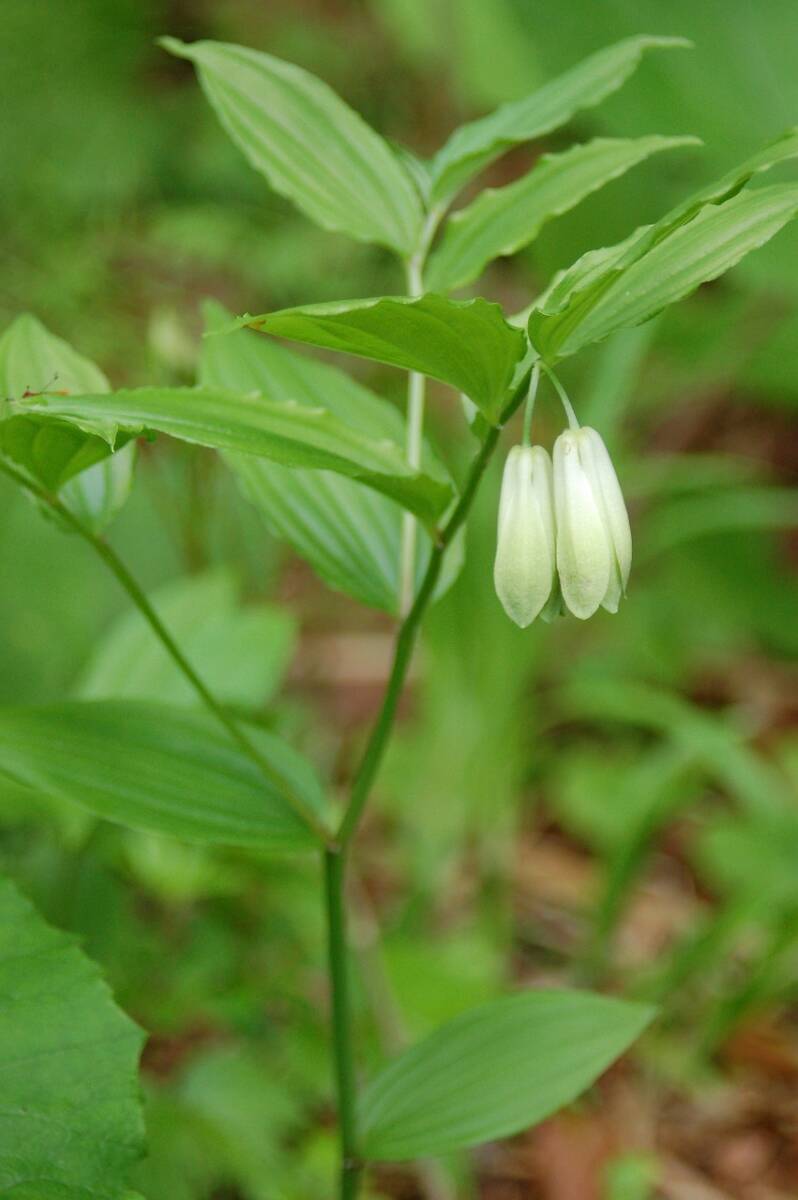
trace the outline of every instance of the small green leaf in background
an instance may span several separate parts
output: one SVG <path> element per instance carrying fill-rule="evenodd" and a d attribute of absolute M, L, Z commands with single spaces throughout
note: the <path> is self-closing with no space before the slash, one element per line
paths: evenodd
<path fill-rule="evenodd" d="M 368 1086 L 362 1100 L 363 1152 L 369 1160 L 396 1161 L 439 1154 L 506 1136 L 537 1123 L 578 1097 L 640 1034 L 654 1015 L 650 1008 L 587 992 L 542 989 L 499 999 L 455 1018 L 393 1061 Z"/>
<path fill-rule="evenodd" d="M 604 1171 L 604 1184 L 602 1192 L 602 1200 L 652 1200 L 660 1173 L 660 1166 L 654 1154 L 628 1153 L 616 1157 L 607 1164 Z"/>
<path fill-rule="evenodd" d="M 405 257 L 413 252 L 422 218 L 420 199 L 412 178 L 387 143 L 324 83 L 301 68 L 264 53 L 236 45 L 205 41 L 188 45 L 173 38 L 163 38 L 161 44 L 172 53 L 194 62 L 202 85 L 224 128 L 255 169 L 265 175 L 273 188 L 293 201 L 314 221 L 325 228 L 344 232 L 359 240 L 384 244 Z"/>
<path fill-rule="evenodd" d="M 144 1131 L 138 1096 L 137 1068 L 144 1035 L 116 1006 L 96 967 L 65 934 L 48 926 L 8 880 L 0 880 L 0 1069 L 3 1078 L 0 1112 L 0 1190 L 3 1195 L 40 1200 L 122 1200 L 128 1175 L 144 1148 Z"/>
<path fill-rule="evenodd" d="M 58 424 L 15 413 L 7 401 L 21 399 L 25 393 L 49 390 L 68 393 L 107 392 L 110 385 L 101 370 L 60 338 L 51 333 L 31 314 L 23 314 L 12 323 L 0 339 L 0 452 L 34 480 L 61 494 L 61 499 L 76 516 L 97 533 L 105 529 L 127 500 L 133 480 L 136 448 L 129 446 L 110 459 L 108 438 L 117 432 L 103 421 L 93 430 Z"/>
<path fill-rule="evenodd" d="M 33 789 L 82 806 L 102 818 L 138 829 L 191 840 L 271 851 L 298 851 L 316 846 L 314 835 L 249 757 L 233 743 L 213 719 L 181 709 L 138 701 L 72 701 L 40 707 L 0 709 L 0 770 Z M 310 765 L 281 740 L 264 731 L 247 728 L 247 733 L 275 772 L 311 811 L 322 812 L 324 800 L 320 785 Z"/>
<path fill-rule="evenodd" d="M 798 854 L 798 818 L 794 812 L 789 810 L 766 819 L 725 813 L 717 814 L 700 833 L 692 854 L 700 873 L 712 889 L 732 899 L 746 894 L 755 896 L 772 919 L 787 906 L 798 906 L 798 876 L 795 865 Z"/>
<path fill-rule="evenodd" d="M 729 531 L 793 530 L 798 528 L 798 493 L 794 487 L 739 484 L 735 486 L 695 492 L 696 494 L 663 499 L 647 519 L 645 548 L 637 560 L 647 562 L 659 554 L 670 553 L 677 546 L 692 539 Z"/>
<path fill-rule="evenodd" d="M 756 819 L 766 819 L 794 807 L 794 795 L 789 783 L 772 762 L 746 743 L 743 733 L 727 718 L 713 714 L 674 693 L 637 680 L 606 677 L 579 679 L 560 689 L 557 702 L 570 717 L 589 718 L 601 723 L 617 721 L 668 735 L 675 744 L 694 754 L 696 764 L 709 773 Z"/>
<path fill-rule="evenodd" d="M 415 371 L 449 384 L 470 398 L 492 422 L 497 419 L 515 369 L 527 346 L 523 333 L 508 324 L 499 306 L 481 299 L 455 301 L 429 293 L 417 299 L 390 297 L 338 302 L 293 308 L 256 316 L 246 315 L 236 325 Z"/>
<path fill-rule="evenodd" d="M 686 39 L 643 35 L 629 38 L 599 51 L 528 96 L 505 104 L 486 116 L 456 130 L 432 161 L 432 201 L 445 204 L 474 176 L 513 145 L 535 139 L 568 122 L 577 111 L 596 105 L 621 86 L 636 69 L 647 50 L 690 46 Z"/>
<path fill-rule="evenodd" d="M 703 283 L 716 279 L 751 251 L 761 247 L 798 213 L 798 185 L 775 185 L 743 192 L 720 205 L 708 204 L 689 222 L 680 226 L 627 268 L 602 276 L 591 293 L 582 295 L 565 313 L 548 318 L 533 311 L 529 326 L 531 341 L 547 359 L 564 357 L 593 342 L 600 341 L 617 330 L 643 322 L 668 305 L 687 296 Z"/>
<path fill-rule="evenodd" d="M 505 187 L 484 190 L 470 206 L 455 213 L 446 224 L 442 240 L 431 256 L 425 274 L 425 284 L 431 291 L 447 291 L 464 285 L 477 278 L 494 258 L 513 254 L 534 240 L 547 221 L 572 209 L 591 193 L 607 184 L 654 153 L 699 143 L 696 138 L 652 136 L 635 139 L 596 139 L 558 154 L 544 155 L 526 175 Z"/>
<path fill-rule="evenodd" d="M 241 606 L 237 582 L 229 571 L 218 570 L 173 581 L 148 596 L 153 606 L 198 673 L 216 697 L 226 704 L 256 709 L 270 699 L 279 686 L 294 650 L 296 623 L 290 612 L 272 605 Z M 74 691 L 81 699 L 149 699 L 171 704 L 198 706 L 197 695 L 137 610 L 124 613 L 99 641 Z"/>
<path fill-rule="evenodd" d="M 163 432 L 178 439 L 216 449 L 260 455 L 288 466 L 328 469 L 361 480 L 392 498 L 431 524 L 451 500 L 452 488 L 445 478 L 437 479 L 408 467 L 401 447 L 385 439 L 369 438 L 340 421 L 324 408 L 309 408 L 294 401 L 276 401 L 253 394 L 240 394 L 219 389 L 148 387 L 100 395 L 58 396 L 51 394 L 31 397 L 17 404 L 17 409 L 78 422 L 108 420 L 133 434 L 149 430 Z"/>
<path fill-rule="evenodd" d="M 331 472 L 284 467 L 250 455 L 227 453 L 224 457 L 249 499 L 261 510 L 271 530 L 311 564 L 325 582 L 367 604 L 394 613 L 398 608 L 402 513 L 398 505 L 356 481 Z M 342 372 L 247 330 L 237 330 L 223 337 L 204 338 L 199 378 L 202 384 L 240 391 L 261 391 L 276 398 L 289 397 L 302 404 L 329 409 L 336 417 L 371 437 L 405 443 L 404 423 L 398 409 Z M 459 543 L 449 552 L 436 595 L 442 594 L 456 576 L 463 558 L 457 552 Z M 432 542 L 423 528 L 417 540 L 418 575 L 426 568 Z M 228 315 L 217 305 L 206 305 L 207 322 L 213 328 L 225 323 Z M 422 452 L 422 467 L 439 476 L 444 471 L 425 443 Z"/>

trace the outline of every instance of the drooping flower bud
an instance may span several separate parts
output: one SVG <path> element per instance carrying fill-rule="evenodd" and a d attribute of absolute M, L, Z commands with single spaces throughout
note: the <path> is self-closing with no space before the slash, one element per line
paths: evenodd
<path fill-rule="evenodd" d="M 556 519 L 556 559 L 563 599 L 568 610 L 581 620 L 590 617 L 600 605 L 615 613 L 627 582 L 631 564 L 631 535 L 627 513 L 616 474 L 603 441 L 594 429 L 584 427 L 564 431 L 554 445 L 554 488 Z"/>
<path fill-rule="evenodd" d="M 546 450 L 539 446 L 516 446 L 509 452 L 504 471 L 499 508 L 497 550 L 494 568 L 494 581 L 498 596 L 509 617 L 522 628 L 530 624 L 545 605 L 552 590 L 555 567 L 555 542 L 551 461 Z"/>

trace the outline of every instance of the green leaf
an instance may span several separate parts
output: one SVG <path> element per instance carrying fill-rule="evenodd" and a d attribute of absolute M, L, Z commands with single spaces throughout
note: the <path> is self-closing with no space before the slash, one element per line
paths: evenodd
<path fill-rule="evenodd" d="M 272 697 L 280 683 L 294 649 L 295 623 L 288 611 L 269 605 L 241 607 L 238 583 L 228 571 L 218 570 L 175 580 L 148 596 L 150 601 L 183 652 L 216 697 L 225 704 L 256 709 Z M 81 699 L 144 699 L 197 707 L 198 697 L 137 609 L 125 612 L 99 641 L 75 690 Z"/>
<path fill-rule="evenodd" d="M 341 591 L 370 606 L 398 615 L 401 510 L 360 486 L 331 473 L 299 470 L 291 471 L 248 455 L 228 455 L 224 457 L 237 477 L 244 495 L 260 510 L 273 533 L 290 544 L 298 555 L 305 559 L 329 586 Z M 433 599 L 441 598 L 456 579 L 464 562 L 464 537 L 461 529 L 447 553 Z M 416 582 L 420 581 L 428 562 L 433 542 L 422 527 L 416 545 Z"/>
<path fill-rule="evenodd" d="M 450 384 L 469 397 L 491 421 L 497 420 L 516 366 L 527 345 L 522 332 L 509 325 L 498 305 L 479 299 L 457 302 L 429 293 L 417 299 L 389 297 L 331 303 L 293 308 L 256 316 L 245 315 L 235 324 L 283 337 L 416 371 Z"/>
<path fill-rule="evenodd" d="M 530 337 L 539 352 L 550 361 L 570 355 L 584 346 L 603 339 L 619 329 L 640 324 L 670 304 L 685 297 L 702 284 L 718 277 L 751 251 L 763 245 L 798 213 L 798 185 L 777 185 L 743 192 L 720 204 L 708 204 L 688 222 L 679 226 L 628 266 L 610 264 L 587 289 L 581 290 L 567 307 L 551 317 L 539 309 L 531 314 L 529 325 Z"/>
<path fill-rule="evenodd" d="M 227 453 L 224 458 L 238 478 L 246 495 L 262 512 L 271 530 L 289 543 L 300 556 L 306 559 L 329 585 L 347 593 L 366 604 L 392 612 L 397 612 L 402 513 L 397 504 L 355 481 L 327 471 L 289 469 L 253 456 Z M 342 420 L 370 436 L 404 442 L 404 424 L 398 409 L 342 372 L 246 330 L 238 330 L 224 337 L 207 337 L 203 343 L 200 377 L 203 384 L 243 391 L 257 390 L 275 396 L 290 396 L 302 404 L 323 406 Z M 436 595 L 445 591 L 459 570 L 457 546 L 451 547 Z M 419 574 L 425 569 L 433 543 L 423 528 L 417 541 Z M 439 475 L 442 470 L 426 444 L 422 453 L 422 466 Z M 215 305 L 207 307 L 209 325 L 223 324 L 227 315 Z"/>
<path fill-rule="evenodd" d="M 266 851 L 292 851 L 312 848 L 317 844 L 312 833 L 249 757 L 237 747 L 211 718 L 158 704 L 109 700 L 66 702 L 42 707 L 0 709 L 0 770 L 37 791 L 76 803 L 103 818 L 134 828 L 200 842 L 239 846 Z M 275 736 L 247 728 L 247 732 L 276 773 L 309 808 L 321 812 L 324 800 L 316 776 L 305 760 Z"/>
<path fill-rule="evenodd" d="M 431 162 L 433 203 L 445 204 L 476 174 L 513 145 L 540 137 L 566 123 L 580 110 L 595 106 L 623 84 L 636 69 L 647 50 L 690 46 L 686 39 L 643 35 L 629 38 L 595 53 L 573 68 L 528 96 L 505 104 L 490 114 L 457 129 Z"/>
<path fill-rule="evenodd" d="M 447 291 L 475 280 L 495 257 L 513 254 L 536 238 L 543 225 L 549 220 L 568 211 L 589 195 L 654 153 L 697 143 L 693 137 L 663 137 L 655 135 L 636 139 L 597 139 L 559 154 L 545 155 L 524 177 L 505 187 L 483 191 L 471 205 L 453 214 L 445 227 L 443 238 L 431 257 L 425 275 L 425 284 L 431 291 Z"/>
<path fill-rule="evenodd" d="M 607 1163 L 604 1174 L 604 1188 L 602 1192 L 602 1200 L 653 1200 L 656 1194 L 657 1182 L 661 1175 L 661 1167 L 654 1155 L 637 1152 L 627 1152 Z"/>
<path fill-rule="evenodd" d="M 144 1038 L 138 1027 L 117 1008 L 97 968 L 65 934 L 50 927 L 7 880 L 0 880 L 0 1070 L 3 1080 L 3 1098 L 0 1110 L 0 1193 L 5 1196 L 27 1197 L 31 1200 L 123 1200 L 127 1175 L 143 1151 L 144 1130 L 138 1095 L 138 1059 Z"/>
<path fill-rule="evenodd" d="M 130 442 L 121 449 L 70 479 L 60 490 L 61 499 L 78 519 L 95 534 L 102 533 L 122 508 L 128 499 L 133 485 L 136 459 L 136 442 Z"/>
<path fill-rule="evenodd" d="M 653 226 L 651 239 L 644 242 L 645 248 L 694 215 L 707 203 L 717 204 L 733 197 L 756 175 L 765 172 L 782 163 L 798 157 L 798 125 L 788 129 L 778 137 L 718 179 L 693 194 Z"/>
<path fill-rule="evenodd" d="M 26 393 L 53 390 L 63 393 L 109 390 L 108 380 L 97 366 L 49 331 L 31 314 L 19 316 L 0 338 L 0 422 L 0 452 L 28 476 L 53 491 L 60 491 L 63 502 L 95 532 L 102 532 L 125 503 L 131 484 L 136 452 L 131 448 L 109 460 L 108 434 L 116 433 L 103 422 L 94 429 L 80 430 L 71 425 L 42 422 L 38 417 L 16 414 L 9 400 L 22 398 Z"/>
<path fill-rule="evenodd" d="M 199 374 L 201 384 L 241 393 L 257 392 L 274 400 L 290 399 L 309 408 L 326 408 L 343 423 L 376 440 L 387 439 L 403 446 L 405 438 L 405 424 L 401 412 L 392 404 L 341 370 L 281 345 L 270 338 L 260 337 L 245 329 L 229 330 L 234 318 L 216 302 L 208 302 L 204 306 L 208 333 L 212 335 L 203 339 Z M 443 469 L 425 442 L 422 463 L 431 474 L 441 473 Z"/>
<path fill-rule="evenodd" d="M 309 408 L 294 401 L 275 401 L 261 396 L 208 388 L 147 388 L 116 391 L 107 395 L 58 396 L 49 394 L 28 398 L 17 405 L 18 409 L 82 423 L 106 420 L 133 434 L 152 429 L 186 441 L 217 449 L 259 455 L 288 466 L 329 469 L 360 480 L 390 496 L 431 524 L 452 498 L 451 484 L 409 468 L 400 447 L 387 440 L 370 438 L 345 425 L 324 408 Z"/>
<path fill-rule="evenodd" d="M 618 245 L 590 251 L 554 278 L 551 284 L 530 309 L 529 328 L 533 337 L 553 346 L 566 338 L 569 330 L 579 323 L 627 268 L 631 267 L 650 251 L 696 217 L 708 206 L 720 205 L 736 196 L 753 176 L 798 156 L 798 127 L 789 130 L 719 179 L 688 197 L 653 225 L 641 227 Z"/>
<path fill-rule="evenodd" d="M 297 66 L 248 48 L 205 40 L 188 45 L 170 37 L 160 42 L 168 51 L 194 62 L 204 90 L 227 133 L 274 189 L 294 202 L 314 221 L 325 228 L 344 232 L 359 240 L 383 244 L 405 256 L 413 253 L 422 219 L 420 199 L 413 180 L 389 146 L 323 82 Z"/>
<path fill-rule="evenodd" d="M 363 1150 L 367 1159 L 396 1161 L 439 1154 L 512 1134 L 538 1122 L 578 1097 L 636 1039 L 654 1015 L 652 1009 L 587 992 L 556 990 L 526 992 L 492 1002 L 457 1017 L 390 1063 L 367 1088 L 362 1101 Z"/>

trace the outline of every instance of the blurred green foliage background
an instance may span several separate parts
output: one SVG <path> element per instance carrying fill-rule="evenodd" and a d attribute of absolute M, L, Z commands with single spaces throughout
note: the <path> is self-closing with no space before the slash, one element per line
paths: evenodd
<path fill-rule="evenodd" d="M 358 931 L 361 1054 L 368 1060 L 511 983 L 576 977 L 658 999 L 665 1015 L 642 1058 L 656 1097 L 675 1086 L 697 1104 L 708 1086 L 734 1087 L 763 1064 L 729 1066 L 729 1048 L 748 1021 L 764 1021 L 795 1053 L 798 862 L 796 651 L 798 316 L 798 229 L 790 228 L 725 278 L 666 315 L 581 356 L 564 372 L 582 418 L 606 434 L 631 501 L 637 558 L 630 597 L 618 616 L 517 632 L 502 614 L 491 581 L 497 477 L 490 479 L 471 525 L 466 565 L 455 587 L 433 610 L 403 723 L 362 841 Z M 114 384 L 192 380 L 207 295 L 237 312 L 402 290 L 385 253 L 314 229 L 265 186 L 218 127 L 188 66 L 156 48 L 157 35 L 238 41 L 295 61 L 322 76 L 383 133 L 430 153 L 459 121 L 528 91 L 596 48 L 637 32 L 687 35 L 696 49 L 652 57 L 619 93 L 546 143 L 548 149 L 597 134 L 700 134 L 705 147 L 649 161 L 546 228 L 528 252 L 492 267 L 479 290 L 516 311 L 586 248 L 612 243 L 798 120 L 797 15 L 793 0 L 670 0 L 269 0 L 4 0 L 0 53 L 0 319 L 28 310 L 102 366 Z M 152 1151 L 138 1184 L 149 1200 L 318 1196 L 333 1161 L 316 863 L 269 863 L 122 832 L 2 786 L 1 859 L 55 923 L 77 932 L 104 967 L 122 1004 L 153 1034 L 145 1059 Z M 210 455 L 163 442 L 142 450 L 135 492 L 110 535 L 143 584 L 156 589 L 174 628 L 240 709 L 287 732 L 324 769 L 345 783 L 384 676 L 391 624 L 327 590 L 275 543 Z M 0 701 L 38 701 L 91 691 L 121 629 L 122 596 L 89 554 L 3 484 Z M 433 388 L 432 436 L 455 465 L 471 450 L 454 398 Z M 428 1196 L 469 1195 L 469 1172 L 458 1162 L 422 1180 Z M 500 184 L 526 168 L 541 146 L 503 158 L 488 176 Z M 375 1194 L 416 1196 L 411 1176 L 375 1182 Z M 371 369 L 369 380 L 401 402 L 400 375 Z M 590 1184 L 610 1197 L 629 1172 L 613 1168 Z M 772 1178 L 773 1195 L 793 1194 L 797 1172 Z M 557 430 L 554 407 L 541 414 L 544 438 Z M 620 1149 L 657 1152 L 657 1139 Z M 234 650 L 242 620 L 252 639 Z M 253 647 L 263 670 L 246 675 Z M 495 1194 L 484 1168 L 480 1196 Z"/>

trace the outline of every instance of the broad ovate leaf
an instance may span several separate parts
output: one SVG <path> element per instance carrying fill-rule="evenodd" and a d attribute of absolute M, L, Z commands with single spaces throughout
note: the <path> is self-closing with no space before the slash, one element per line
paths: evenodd
<path fill-rule="evenodd" d="M 422 218 L 420 196 L 411 176 L 390 146 L 323 82 L 300 67 L 249 48 L 209 40 L 186 44 L 172 38 L 163 38 L 161 44 L 171 52 L 194 63 L 203 88 L 227 133 L 274 189 L 289 198 L 317 224 L 364 241 L 380 243 L 405 256 L 413 252 Z"/>
<path fill-rule="evenodd" d="M 592 192 L 602 187 L 651 155 L 666 150 L 697 143 L 692 137 L 663 137 L 654 135 L 635 139 L 597 139 L 561 153 L 544 155 L 527 175 L 504 187 L 484 190 L 472 204 L 454 214 L 446 224 L 442 240 L 431 256 L 425 274 L 425 284 L 431 291 L 447 291 L 466 284 L 477 278 L 494 258 L 513 254 L 534 240 L 545 223 L 573 208 Z"/>
<path fill-rule="evenodd" d="M 117 1008 L 96 966 L 84 955 L 71 937 L 49 926 L 8 880 L 0 880 L 0 1070 L 3 1080 L 3 1100 L 0 1109 L 0 1193 L 35 1200 L 124 1200 L 128 1175 L 144 1149 L 144 1128 L 138 1092 L 138 1059 L 144 1039 L 141 1030 Z"/>
<path fill-rule="evenodd" d="M 361 1103 L 362 1150 L 368 1160 L 397 1161 L 440 1154 L 513 1134 L 535 1124 L 577 1098 L 641 1033 L 653 1016 L 650 1008 L 587 992 L 550 989 L 518 993 L 461 1014 L 389 1063 L 367 1087 Z"/>
<path fill-rule="evenodd" d="M 321 814 L 324 799 L 316 775 L 305 760 L 273 734 L 248 728 L 247 733 L 283 787 L 268 781 L 253 759 L 234 743 L 214 718 L 175 707 L 139 701 L 65 701 L 47 706 L 0 709 L 0 771 L 40 793 L 77 804 L 100 817 L 137 829 L 205 843 L 239 846 L 273 853 L 306 850 L 318 845 L 315 836 L 290 805 L 285 794 L 298 796 L 307 810 Z"/>
<path fill-rule="evenodd" d="M 227 453 L 224 457 L 249 499 L 262 513 L 273 533 L 286 540 L 301 557 L 308 561 L 326 583 L 371 606 L 396 613 L 398 605 L 402 512 L 398 505 L 356 481 L 328 471 L 290 468 L 251 455 Z M 404 424 L 398 409 L 344 373 L 247 330 L 237 330 L 223 337 L 207 337 L 203 342 L 200 375 L 202 384 L 244 391 L 257 391 L 275 398 L 287 396 L 304 405 L 322 407 L 363 433 L 404 443 Z M 450 584 L 458 569 L 457 545 L 448 554 L 438 594 Z M 419 575 L 426 566 L 433 543 L 423 528 L 417 541 Z M 207 320 L 212 329 L 230 319 L 218 306 L 207 306 Z M 422 452 L 422 467 L 437 475 L 443 472 L 426 443 Z"/>
<path fill-rule="evenodd" d="M 15 406 L 18 411 L 74 421 L 77 425 L 106 419 L 132 435 L 149 429 L 214 449 L 261 456 L 287 466 L 326 469 L 360 480 L 389 496 L 431 525 L 451 500 L 452 488 L 446 477 L 434 478 L 407 465 L 401 447 L 387 439 L 370 438 L 340 421 L 326 408 L 305 406 L 293 400 L 273 401 L 255 393 L 238 393 L 217 388 L 144 388 L 99 395 L 59 396 L 51 393 L 27 398 Z"/>
<path fill-rule="evenodd" d="M 443 381 L 468 396 L 491 422 L 497 421 L 518 363 L 527 348 L 523 332 L 509 325 L 498 305 L 482 300 L 454 301 L 432 293 L 417 298 L 385 297 L 323 304 L 287 309 L 257 316 L 244 315 L 237 325 L 407 369 Z"/>
<path fill-rule="evenodd" d="M 504 104 L 493 112 L 456 130 L 433 159 L 431 165 L 431 195 L 433 203 L 444 205 L 474 176 L 513 145 L 540 137 L 565 124 L 579 111 L 596 105 L 621 86 L 635 70 L 648 50 L 690 46 L 689 42 L 680 38 L 641 35 L 629 38 L 599 51 L 524 98 Z"/>

